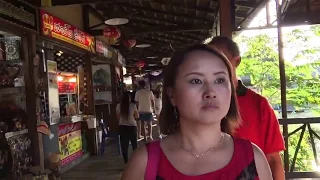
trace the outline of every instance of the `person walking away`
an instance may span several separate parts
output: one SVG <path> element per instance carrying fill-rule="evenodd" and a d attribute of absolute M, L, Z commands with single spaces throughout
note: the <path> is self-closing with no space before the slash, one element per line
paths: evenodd
<path fill-rule="evenodd" d="M 132 103 L 136 103 L 135 100 L 135 95 L 138 90 L 138 86 L 135 84 L 133 84 L 132 87 L 132 93 L 131 95 Z M 141 122 L 139 118 L 137 120 L 137 133 L 138 139 L 142 139 L 141 130 Z"/>
<path fill-rule="evenodd" d="M 129 142 L 131 142 L 132 150 L 134 151 L 137 147 L 137 126 L 136 119 L 139 118 L 138 110 L 137 109 L 136 104 L 132 103 L 131 101 L 129 92 L 124 92 L 121 101 L 121 103 L 117 105 L 116 109 L 117 115 L 118 120 L 119 118 L 119 127 L 120 141 L 122 153 L 125 164 L 128 162 L 128 152 Z"/>
<path fill-rule="evenodd" d="M 151 90 L 150 90 L 146 88 L 146 84 L 144 80 L 140 81 L 138 83 L 141 89 L 137 91 L 135 96 L 135 100 L 137 104 L 139 114 L 139 118 L 141 121 L 141 126 L 142 134 L 144 137 L 145 141 L 151 140 L 152 141 L 153 140 L 152 135 L 152 130 L 153 112 L 153 108 L 151 107 L 155 107 L 155 100 L 154 95 Z M 148 131 L 148 139 L 146 133 L 145 125 L 147 125 Z"/>
<path fill-rule="evenodd" d="M 161 135 L 159 122 L 160 114 L 162 107 L 162 85 L 158 85 L 158 86 L 155 91 L 155 113 L 157 120 L 157 129 L 159 137 L 159 139 L 162 139 L 162 135 Z"/>
<path fill-rule="evenodd" d="M 285 176 L 281 158 L 280 153 L 281 151 L 285 150 L 284 141 L 283 137 L 280 131 L 280 126 L 273 109 L 266 98 L 258 94 L 244 86 L 241 80 L 238 80 L 236 76 L 234 76 L 233 81 L 236 87 L 237 97 L 242 121 L 243 121 L 240 127 L 236 129 L 235 137 L 241 138 L 249 140 L 260 147 L 265 154 L 269 163 L 272 173 L 274 180 L 284 180 Z M 233 67 L 233 73 L 236 74 L 236 68 L 240 65 L 241 61 L 240 53 L 238 45 L 230 38 L 226 37 L 218 36 L 213 38 L 209 45 L 222 51 L 226 56 L 230 62 Z"/>

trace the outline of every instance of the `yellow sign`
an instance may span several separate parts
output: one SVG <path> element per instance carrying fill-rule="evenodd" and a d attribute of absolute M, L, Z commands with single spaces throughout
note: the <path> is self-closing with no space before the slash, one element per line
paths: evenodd
<path fill-rule="evenodd" d="M 81 130 L 76 130 L 78 131 L 75 131 L 65 135 L 59 137 L 59 147 L 61 155 L 62 166 L 69 163 L 73 161 L 82 155 L 82 145 Z"/>

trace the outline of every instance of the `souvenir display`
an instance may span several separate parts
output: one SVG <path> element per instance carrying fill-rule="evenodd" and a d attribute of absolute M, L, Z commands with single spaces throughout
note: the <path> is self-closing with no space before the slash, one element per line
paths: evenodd
<path fill-rule="evenodd" d="M 30 166 L 31 168 L 32 159 L 30 155 L 30 151 L 31 141 L 26 135 L 27 131 L 19 131 L 17 132 L 22 132 L 20 133 L 15 134 L 11 137 L 7 137 L 8 143 L 8 144 L 10 148 L 12 159 L 12 173 L 14 178 L 17 179 L 22 176 L 28 174 Z M 6 135 L 7 136 L 8 132 Z"/>
<path fill-rule="evenodd" d="M 11 177 L 15 179 L 28 173 L 28 170 L 32 161 L 29 150 L 31 143 L 30 139 L 27 136 L 27 132 L 25 125 L 26 115 L 24 111 L 20 108 L 11 100 L 5 101 L 0 101 L 0 118 L 1 116 L 0 125 L 0 178 L 4 178 Z"/>

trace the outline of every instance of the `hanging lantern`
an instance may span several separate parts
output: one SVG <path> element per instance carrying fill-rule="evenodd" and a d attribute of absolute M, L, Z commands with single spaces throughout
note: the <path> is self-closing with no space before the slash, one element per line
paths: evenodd
<path fill-rule="evenodd" d="M 120 30 L 118 28 L 110 26 L 109 26 L 104 29 L 103 34 L 107 39 L 109 43 L 109 45 L 113 45 L 117 43 L 119 38 L 120 38 L 121 34 Z"/>
<path fill-rule="evenodd" d="M 141 69 L 145 66 L 145 62 L 141 60 L 137 62 L 136 65 L 139 69 L 141 72 Z"/>
<path fill-rule="evenodd" d="M 132 49 L 136 44 L 136 40 L 134 39 L 128 39 L 130 40 L 126 40 L 124 43 L 124 45 L 130 49 Z"/>

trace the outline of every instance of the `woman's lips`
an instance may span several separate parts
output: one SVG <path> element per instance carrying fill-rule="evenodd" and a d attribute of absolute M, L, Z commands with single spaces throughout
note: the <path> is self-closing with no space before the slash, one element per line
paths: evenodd
<path fill-rule="evenodd" d="M 214 104 L 208 104 L 202 107 L 202 108 L 206 110 L 214 110 L 218 109 L 218 106 Z"/>

